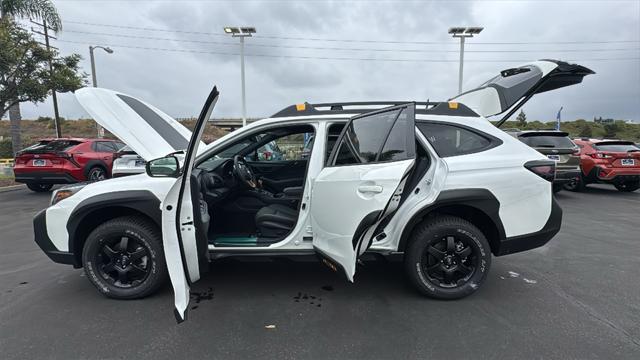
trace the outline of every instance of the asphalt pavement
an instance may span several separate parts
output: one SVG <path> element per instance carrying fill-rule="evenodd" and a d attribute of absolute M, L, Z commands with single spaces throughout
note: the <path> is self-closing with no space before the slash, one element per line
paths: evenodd
<path fill-rule="evenodd" d="M 214 264 L 211 272 L 195 286 L 188 321 L 178 325 L 174 320 L 171 287 L 147 299 L 131 301 L 109 300 L 98 293 L 84 276 L 83 270 L 50 262 L 33 241 L 31 217 L 47 205 L 50 195 L 22 190 L 0 193 L 0 359 L 92 359 L 96 358 L 161 359 L 271 358 L 310 359 L 338 358 L 393 359 L 415 358 L 560 359 L 640 359 L 640 193 L 620 193 L 610 186 L 596 186 L 583 193 L 560 192 L 557 197 L 564 211 L 563 227 L 559 235 L 543 248 L 494 259 L 486 284 L 472 296 L 456 301 L 437 301 L 420 296 L 404 280 L 401 263 L 368 262 L 359 268 L 353 285 L 317 262 L 252 262 L 224 260 Z"/>

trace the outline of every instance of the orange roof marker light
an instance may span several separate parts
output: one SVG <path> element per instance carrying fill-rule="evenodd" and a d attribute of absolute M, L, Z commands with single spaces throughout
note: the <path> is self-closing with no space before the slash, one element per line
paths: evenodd
<path fill-rule="evenodd" d="M 448 102 L 448 105 L 450 109 L 458 109 L 458 107 L 459 103 L 457 102 Z"/>
<path fill-rule="evenodd" d="M 306 107 L 306 104 L 304 103 L 300 104 L 296 104 L 296 110 L 299 111 L 305 111 Z"/>

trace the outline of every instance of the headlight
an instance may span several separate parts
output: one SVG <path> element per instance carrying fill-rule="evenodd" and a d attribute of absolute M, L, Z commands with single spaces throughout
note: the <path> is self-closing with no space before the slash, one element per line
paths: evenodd
<path fill-rule="evenodd" d="M 77 185 L 72 185 L 64 187 L 54 191 L 51 198 L 50 205 L 53 205 L 66 198 L 70 197 L 86 186 L 86 184 L 75 184 Z"/>

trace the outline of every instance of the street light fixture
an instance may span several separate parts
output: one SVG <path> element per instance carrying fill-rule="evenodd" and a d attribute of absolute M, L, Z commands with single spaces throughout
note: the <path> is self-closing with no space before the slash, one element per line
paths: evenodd
<path fill-rule="evenodd" d="M 255 27 L 232 27 L 228 26 L 224 28 L 224 32 L 234 37 L 238 37 L 240 40 L 240 47 L 241 69 L 241 77 L 242 99 L 242 121 L 243 127 L 246 126 L 246 105 L 245 82 L 244 57 L 244 37 L 250 37 L 257 32 L 256 31 Z"/>
<path fill-rule="evenodd" d="M 113 50 L 112 49 L 108 47 L 98 46 L 89 46 L 90 54 L 91 69 L 92 73 L 92 79 L 93 87 L 97 87 L 96 66 L 95 68 L 94 50 L 97 49 L 101 49 L 108 53 L 108 54 L 112 54 Z M 104 135 L 104 131 L 98 123 L 97 126 L 98 138 L 102 138 Z"/>
<path fill-rule="evenodd" d="M 485 28 L 481 27 L 452 27 L 448 29 L 448 33 L 452 35 L 452 37 L 460 39 L 460 51 L 459 70 L 458 93 L 462 93 L 463 72 L 464 54 L 464 46 L 466 38 L 470 38 L 480 33 Z"/>

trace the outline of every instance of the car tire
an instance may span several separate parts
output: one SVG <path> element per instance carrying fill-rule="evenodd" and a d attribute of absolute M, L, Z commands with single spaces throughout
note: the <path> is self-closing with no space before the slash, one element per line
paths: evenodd
<path fill-rule="evenodd" d="M 141 217 L 129 216 L 110 220 L 100 225 L 91 232 L 84 245 L 82 253 L 82 262 L 86 275 L 96 288 L 105 296 L 117 299 L 134 299 L 143 298 L 156 292 L 168 279 L 168 274 L 163 250 L 160 230 L 149 221 Z"/>
<path fill-rule="evenodd" d="M 31 190 L 35 192 L 47 192 L 51 190 L 54 184 L 29 183 L 26 183 L 27 187 Z"/>
<path fill-rule="evenodd" d="M 483 283 L 488 273 L 491 263 L 491 252 L 489 244 L 485 236 L 478 228 L 468 221 L 454 216 L 438 216 L 424 221 L 415 228 L 405 251 L 404 263 L 406 272 L 411 283 L 418 291 L 427 296 L 438 299 L 451 300 L 465 297 L 476 291 Z"/>
<path fill-rule="evenodd" d="M 108 174 L 106 170 L 101 166 L 93 166 L 87 173 L 87 180 L 90 181 L 99 181 L 104 180 L 108 178 Z"/>
<path fill-rule="evenodd" d="M 623 192 L 633 192 L 639 189 L 640 187 L 640 181 L 634 181 L 630 182 L 625 182 L 614 184 L 614 185 L 618 191 Z"/>
<path fill-rule="evenodd" d="M 576 192 L 580 192 L 585 190 L 586 185 L 583 177 L 581 175 L 578 181 L 570 182 L 566 184 L 563 186 L 565 190 Z"/>

